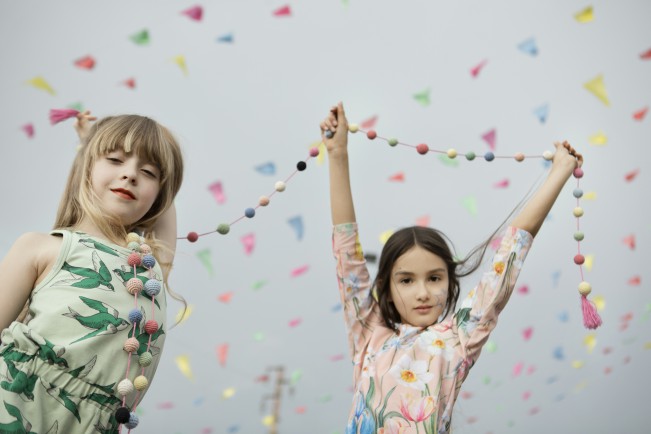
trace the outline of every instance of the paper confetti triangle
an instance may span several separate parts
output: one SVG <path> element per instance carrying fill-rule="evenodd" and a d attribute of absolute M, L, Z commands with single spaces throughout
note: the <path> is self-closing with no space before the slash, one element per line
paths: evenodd
<path fill-rule="evenodd" d="M 497 344 L 493 341 L 488 341 L 485 345 L 484 349 L 490 353 L 493 353 L 497 351 Z"/>
<path fill-rule="evenodd" d="M 185 10 L 180 13 L 184 15 L 195 21 L 201 21 L 203 13 L 203 9 L 202 7 L 197 5 L 197 6 L 192 7 Z"/>
<path fill-rule="evenodd" d="M 141 31 L 130 36 L 129 39 L 133 42 L 138 45 L 146 45 L 150 43 L 150 38 L 148 30 L 145 29 Z"/>
<path fill-rule="evenodd" d="M 529 293 L 529 287 L 526 285 L 521 285 L 517 290 L 518 293 L 525 295 Z"/>
<path fill-rule="evenodd" d="M 240 240 L 242 243 L 244 247 L 244 251 L 246 255 L 251 255 L 255 247 L 255 235 L 254 233 L 250 233 L 241 237 Z"/>
<path fill-rule="evenodd" d="M 585 267 L 587 271 L 591 271 L 593 267 L 594 261 L 594 255 L 585 255 L 585 259 L 584 266 Z"/>
<path fill-rule="evenodd" d="M 226 199 L 221 181 L 216 181 L 211 184 L 207 187 L 213 196 L 216 202 L 221 205 L 221 204 L 225 203 Z"/>
<path fill-rule="evenodd" d="M 589 137 L 589 142 L 591 145 L 598 146 L 602 146 L 607 144 L 607 137 L 603 131 L 599 131 L 599 132 Z"/>
<path fill-rule="evenodd" d="M 493 151 L 495 150 L 496 143 L 496 131 L 495 129 L 491 129 L 491 130 L 485 133 L 481 136 L 484 141 L 488 144 L 489 148 Z"/>
<path fill-rule="evenodd" d="M 593 21 L 593 8 L 592 6 L 588 6 L 574 15 L 574 18 L 580 23 L 585 23 Z"/>
<path fill-rule="evenodd" d="M 383 246 L 391 236 L 392 234 L 393 236 L 393 230 L 389 230 L 382 232 L 379 237 L 380 242 Z"/>
<path fill-rule="evenodd" d="M 631 250 L 635 250 L 636 245 L 636 241 L 635 236 L 636 235 L 632 234 L 626 237 L 622 240 L 624 244 L 628 246 Z"/>
<path fill-rule="evenodd" d="M 234 388 L 226 388 L 222 393 L 222 399 L 228 399 L 234 396 L 236 391 Z"/>
<path fill-rule="evenodd" d="M 180 324 L 181 323 L 186 321 L 191 315 L 193 311 L 193 306 L 191 305 L 186 306 L 188 307 L 181 307 L 178 312 L 176 316 L 176 323 Z"/>
<path fill-rule="evenodd" d="M 405 178 L 404 172 L 399 172 L 389 177 L 388 180 L 394 182 L 404 182 Z"/>
<path fill-rule="evenodd" d="M 291 277 L 297 277 L 301 275 L 306 273 L 309 269 L 309 265 L 303 265 L 292 270 L 290 274 Z"/>
<path fill-rule="evenodd" d="M 32 123 L 29 123 L 24 125 L 20 128 L 24 131 L 28 138 L 32 138 L 34 135 L 35 131 L 34 127 Z"/>
<path fill-rule="evenodd" d="M 563 348 L 559 346 L 555 348 L 553 353 L 553 357 L 558 360 L 564 360 L 565 356 L 564 357 L 564 352 Z"/>
<path fill-rule="evenodd" d="M 334 355 L 329 358 L 331 362 L 334 362 L 339 361 L 344 359 L 344 355 L 342 354 L 336 354 L 338 355 Z"/>
<path fill-rule="evenodd" d="M 263 164 L 262 164 L 255 167 L 255 170 L 260 173 L 264 175 L 274 175 L 276 172 L 276 167 L 274 163 L 272 162 L 268 162 Z"/>
<path fill-rule="evenodd" d="M 304 226 L 302 216 L 299 215 L 288 219 L 288 222 L 294 231 L 298 240 L 302 240 L 304 233 Z"/>
<path fill-rule="evenodd" d="M 224 43 L 234 43 L 234 37 L 233 33 L 229 33 L 220 36 L 217 38 L 217 42 Z"/>
<path fill-rule="evenodd" d="M 304 406 L 299 406 L 294 409 L 295 413 L 300 414 L 304 414 L 306 411 L 308 409 Z"/>
<path fill-rule="evenodd" d="M 225 367 L 229 348 L 229 344 L 225 343 L 218 346 L 216 350 L 217 356 L 219 362 L 222 367 Z"/>
<path fill-rule="evenodd" d="M 213 269 L 211 259 L 211 253 L 209 249 L 205 249 L 198 252 L 197 251 L 197 256 L 207 270 L 210 276 L 213 276 Z"/>
<path fill-rule="evenodd" d="M 264 417 L 263 416 L 262 423 L 265 426 L 269 426 L 273 425 L 275 421 L 275 417 L 272 415 L 268 415 Z"/>
<path fill-rule="evenodd" d="M 573 362 L 572 360 L 571 366 L 575 369 L 579 369 L 583 367 L 584 366 L 584 362 L 579 360 L 574 360 Z"/>
<path fill-rule="evenodd" d="M 365 120 L 360 123 L 359 127 L 364 130 L 368 130 L 374 128 L 376 124 L 378 119 L 377 115 L 372 116 L 372 117 Z"/>
<path fill-rule="evenodd" d="M 599 75 L 591 80 L 583 84 L 586 89 L 598 98 L 607 106 L 611 105 L 610 104 L 605 87 L 603 75 Z"/>
<path fill-rule="evenodd" d="M 493 184 L 493 187 L 498 188 L 507 188 L 509 185 L 510 184 L 509 179 L 506 178 L 502 180 L 497 182 L 498 183 Z"/>
<path fill-rule="evenodd" d="M 583 199 L 588 200 L 596 200 L 597 196 L 596 192 L 592 191 L 591 191 L 584 193 Z"/>
<path fill-rule="evenodd" d="M 650 60 L 651 58 L 651 48 L 646 51 L 640 54 L 640 58 L 644 60 Z"/>
<path fill-rule="evenodd" d="M 476 216 L 478 213 L 477 205 L 477 201 L 475 197 L 474 196 L 470 196 L 463 199 L 462 202 L 463 207 L 473 216 Z"/>
<path fill-rule="evenodd" d="M 286 17 L 291 16 L 291 9 L 290 5 L 285 5 L 273 11 L 273 15 L 277 17 Z"/>
<path fill-rule="evenodd" d="M 518 44 L 518 49 L 526 54 L 528 54 L 535 57 L 538 53 L 538 48 L 536 43 L 535 38 L 532 37 Z"/>
<path fill-rule="evenodd" d="M 633 114 L 633 118 L 638 121 L 642 121 L 646 115 L 649 109 L 649 107 L 644 107 L 644 108 L 637 111 Z"/>
<path fill-rule="evenodd" d="M 94 67 L 96 63 L 95 59 L 91 56 L 89 55 L 83 57 L 79 59 L 74 62 L 75 66 L 76 66 L 82 69 L 92 70 Z"/>
<path fill-rule="evenodd" d="M 639 286 L 641 283 L 641 277 L 638 275 L 637 275 L 630 278 L 627 283 L 632 286 Z"/>
<path fill-rule="evenodd" d="M 603 311 L 605 309 L 606 303 L 604 297 L 600 295 L 598 295 L 593 297 L 592 301 L 599 312 Z"/>
<path fill-rule="evenodd" d="M 521 362 L 519 362 L 515 364 L 512 370 L 512 376 L 515 377 L 519 376 L 521 374 L 523 367 L 524 369 L 524 364 Z"/>
<path fill-rule="evenodd" d="M 532 327 L 528 327 L 524 329 L 522 333 L 523 335 L 524 340 L 528 341 L 529 340 L 531 339 L 533 333 L 533 329 Z"/>
<path fill-rule="evenodd" d="M 548 104 L 544 104 L 544 105 L 537 107 L 533 112 L 543 125 L 546 121 L 548 117 L 549 113 L 549 106 Z"/>
<path fill-rule="evenodd" d="M 120 83 L 131 89 L 135 89 L 136 85 L 136 82 L 134 78 L 129 78 Z"/>
<path fill-rule="evenodd" d="M 438 157 L 439 161 L 448 167 L 452 167 L 455 168 L 459 166 L 459 161 L 457 157 L 453 159 L 449 157 L 445 154 L 440 154 Z"/>
<path fill-rule="evenodd" d="M 302 377 L 302 371 L 300 370 L 294 370 L 290 376 L 290 385 L 295 385 Z"/>
<path fill-rule="evenodd" d="M 632 181 L 636 178 L 639 173 L 639 169 L 635 169 L 625 174 L 625 179 L 627 182 L 631 182 Z"/>
<path fill-rule="evenodd" d="M 194 380 L 193 374 L 190 365 L 190 360 L 189 356 L 185 355 L 178 355 L 175 359 L 178 368 L 185 377 L 191 380 Z"/>
<path fill-rule="evenodd" d="M 174 403 L 169 401 L 165 401 L 158 404 L 157 403 L 157 408 L 160 409 L 165 410 L 174 408 Z"/>
<path fill-rule="evenodd" d="M 558 286 L 561 274 L 561 272 L 560 271 L 556 271 L 552 273 L 552 283 L 554 288 L 557 288 Z"/>
<path fill-rule="evenodd" d="M 483 68 L 487 63 L 489 61 L 485 60 L 482 60 L 481 62 L 472 68 L 471 68 L 470 72 L 472 77 L 475 78 L 477 77 Z"/>
<path fill-rule="evenodd" d="M 54 90 L 43 77 L 38 76 L 31 79 L 26 83 L 38 89 L 43 90 L 51 94 L 51 95 L 55 95 L 55 91 Z"/>
<path fill-rule="evenodd" d="M 260 332 L 255 332 L 257 333 L 254 333 L 253 337 L 255 341 L 260 342 L 264 340 L 265 338 L 265 337 L 264 333 Z"/>
<path fill-rule="evenodd" d="M 593 351 L 595 346 L 596 346 L 597 340 L 594 334 L 587 334 L 583 341 L 584 346 L 585 346 L 590 354 Z"/>
<path fill-rule="evenodd" d="M 418 217 L 415 222 L 416 227 L 417 226 L 428 227 L 430 222 L 430 216 L 428 215 L 423 215 L 425 216 Z"/>
<path fill-rule="evenodd" d="M 232 298 L 234 294 L 234 292 L 230 291 L 220 295 L 218 298 L 218 300 L 224 303 L 229 303 Z"/>
<path fill-rule="evenodd" d="M 562 322 L 567 322 L 569 319 L 569 315 L 567 311 L 563 311 L 558 314 L 558 319 Z"/>
<path fill-rule="evenodd" d="M 294 328 L 301 324 L 302 323 L 302 319 L 300 317 L 290 320 L 288 323 L 289 327 Z"/>
<path fill-rule="evenodd" d="M 182 71 L 186 76 L 188 75 L 188 71 L 185 59 L 185 56 L 181 55 L 177 55 L 172 59 Z"/>
<path fill-rule="evenodd" d="M 420 92 L 413 95 L 413 97 L 420 105 L 425 106 L 429 106 L 430 104 L 430 89 L 426 89 L 426 90 Z"/>

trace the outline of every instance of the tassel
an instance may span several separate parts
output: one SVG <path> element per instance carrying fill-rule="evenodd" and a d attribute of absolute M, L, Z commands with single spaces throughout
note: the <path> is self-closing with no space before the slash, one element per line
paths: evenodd
<path fill-rule="evenodd" d="M 75 117 L 80 113 L 78 110 L 72 109 L 51 109 L 49 116 L 51 124 L 54 125 L 67 119 Z"/>
<path fill-rule="evenodd" d="M 581 296 L 582 309 L 583 313 L 583 318 L 584 326 L 589 329 L 595 329 L 599 327 L 602 323 L 601 319 L 594 304 L 588 300 L 586 296 Z"/>

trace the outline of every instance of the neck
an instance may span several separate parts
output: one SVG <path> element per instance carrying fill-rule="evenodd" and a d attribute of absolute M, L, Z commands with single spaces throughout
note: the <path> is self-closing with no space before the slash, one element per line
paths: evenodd
<path fill-rule="evenodd" d="M 107 234 L 101 229 L 89 218 L 85 217 L 78 223 L 72 228 L 75 230 L 80 231 L 92 236 L 113 242 L 120 245 L 126 245 L 126 243 L 121 241 L 121 242 L 116 243 L 115 240 L 112 240 L 110 235 Z"/>

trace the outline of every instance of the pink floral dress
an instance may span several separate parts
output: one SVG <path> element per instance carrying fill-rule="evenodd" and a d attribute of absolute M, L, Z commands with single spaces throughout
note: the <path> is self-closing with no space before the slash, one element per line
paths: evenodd
<path fill-rule="evenodd" d="M 358 228 L 355 222 L 335 226 L 333 230 L 333 250 L 337 263 L 337 273 L 354 369 L 354 397 L 345 434 L 364 434 L 413 433 L 438 434 L 449 433 L 453 407 L 462 384 L 478 357 L 512 292 L 521 267 L 534 238 L 526 231 L 512 227 L 507 228 L 488 270 L 454 313 L 441 322 L 425 328 L 399 324 L 398 333 L 386 327 L 381 317 L 379 307 L 372 294 L 371 281 L 358 238 Z"/>

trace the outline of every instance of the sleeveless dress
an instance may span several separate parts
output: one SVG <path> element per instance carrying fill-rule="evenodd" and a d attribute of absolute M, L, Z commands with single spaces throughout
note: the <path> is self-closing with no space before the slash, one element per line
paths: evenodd
<path fill-rule="evenodd" d="M 0 350 L 0 433 L 31 433 L 42 434 L 73 433 L 118 433 L 114 412 L 122 403 L 122 397 L 117 391 L 117 384 L 127 376 L 132 382 L 141 373 L 151 382 L 159 361 L 165 337 L 166 301 L 164 285 L 158 296 L 152 297 L 142 290 L 136 300 L 126 289 L 125 283 L 133 277 L 133 268 L 126 263 L 130 250 L 84 233 L 62 230 L 52 232 L 52 236 L 62 236 L 63 242 L 54 267 L 42 282 L 32 290 L 28 317 L 24 323 L 14 322 L 2 332 Z M 147 320 L 157 320 L 159 328 L 151 337 L 150 351 L 153 357 L 152 363 L 145 368 L 139 366 L 138 357 L 146 351 L 150 336 L 144 330 Z M 145 283 L 150 277 L 162 281 L 163 273 L 157 262 L 151 271 L 139 265 L 136 270 L 137 278 Z M 140 344 L 130 363 L 123 346 L 128 337 L 136 337 Z M 147 389 L 127 394 L 125 405 L 133 411 Z M 129 321 L 129 314 L 137 305 L 144 318 L 134 325 Z"/>

